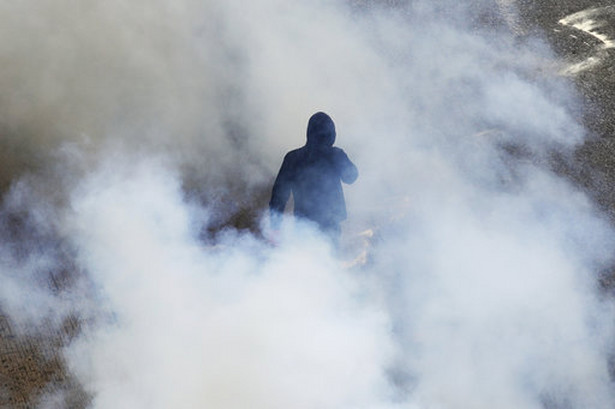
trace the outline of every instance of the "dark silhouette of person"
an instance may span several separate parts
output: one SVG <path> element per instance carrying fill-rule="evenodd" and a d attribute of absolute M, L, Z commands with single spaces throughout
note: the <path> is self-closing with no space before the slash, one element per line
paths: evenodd
<path fill-rule="evenodd" d="M 276 231 L 279 227 L 281 216 L 292 192 L 294 203 L 294 216 L 315 222 L 323 232 L 327 233 L 337 245 L 341 231 L 340 223 L 347 218 L 346 207 L 341 182 L 351 184 L 358 178 L 358 170 L 342 149 L 333 146 L 336 136 L 334 121 L 324 112 L 316 112 L 309 120 L 307 128 L 307 143 L 302 147 L 291 151 L 286 154 L 273 186 L 271 199 L 269 204 L 272 228 Z"/>

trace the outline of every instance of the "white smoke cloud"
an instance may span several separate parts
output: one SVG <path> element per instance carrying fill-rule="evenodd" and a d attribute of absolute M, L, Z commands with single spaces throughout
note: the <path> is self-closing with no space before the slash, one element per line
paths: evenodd
<path fill-rule="evenodd" d="M 46 317 L 56 304 L 59 315 L 76 310 L 93 319 L 65 352 L 71 368 L 93 397 L 93 408 L 142 407 L 386 407 L 393 406 L 461 408 L 613 407 L 607 363 L 612 337 L 611 303 L 597 294 L 596 272 L 612 263 L 613 233 L 582 192 L 549 170 L 550 151 L 567 152 L 584 139 L 583 130 L 573 117 L 575 101 L 571 85 L 549 73 L 550 51 L 538 40 L 511 39 L 509 30 L 464 22 L 476 13 L 498 10 L 489 1 L 435 4 L 419 1 L 403 4 L 265 0 L 254 2 L 107 2 L 94 6 L 57 1 L 3 4 L 0 49 L 11 63 L 0 77 L 2 122 L 9 138 L 22 138 L 27 157 L 54 163 L 58 146 L 72 159 L 51 173 L 37 172 L 5 196 L 34 217 L 33 230 L 50 230 L 38 253 L 27 246 L 27 261 L 4 257 L 2 277 L 16 290 L 2 291 L 2 304 L 13 316 Z M 332 255 L 327 243 L 308 227 L 289 223 L 275 248 L 249 233 L 229 229 L 218 234 L 215 243 L 202 239 L 202 230 L 246 198 L 263 210 L 255 194 L 271 181 L 285 151 L 303 143 L 308 115 L 320 109 L 329 112 L 337 123 L 338 143 L 359 166 L 360 180 L 346 190 L 350 217 L 344 227 L 348 244 L 362 228 L 375 231 L 366 265 L 351 270 Z M 47 243 L 56 239 L 86 279 L 62 297 L 43 295 L 44 306 L 27 304 L 27 293 L 42 262 L 52 270 L 58 256 Z M 502 21 L 516 21 L 509 5 Z"/>
<path fill-rule="evenodd" d="M 113 322 L 98 328 L 71 348 L 70 355 L 75 369 L 95 397 L 94 407 L 242 407 L 372 406 L 380 404 L 379 396 L 388 394 L 383 370 L 389 362 L 391 346 L 387 331 L 388 319 L 384 312 L 359 296 L 360 285 L 349 273 L 341 269 L 314 233 L 305 232 L 302 242 L 291 242 L 275 250 L 252 237 L 232 233 L 216 248 L 204 248 L 194 233 L 193 216 L 183 202 L 178 180 L 170 176 L 165 169 L 150 163 L 124 173 L 116 168 L 103 172 L 86 182 L 75 201 L 71 235 L 81 255 L 80 261 L 100 286 L 109 311 L 113 311 Z"/>

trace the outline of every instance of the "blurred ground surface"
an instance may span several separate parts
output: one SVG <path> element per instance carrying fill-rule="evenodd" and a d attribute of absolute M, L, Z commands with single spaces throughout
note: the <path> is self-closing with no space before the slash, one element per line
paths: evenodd
<path fill-rule="evenodd" d="M 556 170 L 568 177 L 589 194 L 606 214 L 611 223 L 615 223 L 615 1 L 593 0 L 543 0 L 535 2 L 524 0 L 517 3 L 521 18 L 521 29 L 525 35 L 539 31 L 547 40 L 561 61 L 560 74 L 569 77 L 577 86 L 583 100 L 583 110 L 581 119 L 589 133 L 586 142 L 576 150 L 574 160 L 555 164 Z M 604 272 L 601 284 L 603 289 L 615 295 L 615 269 Z"/>
<path fill-rule="evenodd" d="M 588 140 L 577 150 L 573 161 L 554 163 L 554 169 L 568 177 L 589 193 L 608 215 L 615 223 L 615 104 L 615 1 L 585 0 L 519 0 L 499 0 L 497 19 L 507 25 L 520 39 L 538 32 L 547 39 L 562 62 L 559 72 L 576 83 L 584 101 L 584 109 L 581 119 L 590 133 Z M 55 403 L 52 407 L 85 408 L 91 400 L 80 386 L 65 370 L 65 365 L 59 357 L 58 351 L 78 330 L 78 322 L 71 320 L 40 331 L 46 337 L 20 336 L 8 318 L 0 314 L 0 408 L 35 408 L 43 394 L 54 396 Z M 20 153 L 2 150 L 0 156 L 8 167 L 18 166 Z M 615 288 L 615 275 L 607 272 L 602 283 L 607 291 Z"/>

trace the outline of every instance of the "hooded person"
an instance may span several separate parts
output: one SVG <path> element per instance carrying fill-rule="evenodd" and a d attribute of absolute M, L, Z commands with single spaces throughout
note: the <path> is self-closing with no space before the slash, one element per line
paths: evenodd
<path fill-rule="evenodd" d="M 342 149 L 333 146 L 336 136 L 335 124 L 328 114 L 321 112 L 316 112 L 309 120 L 307 128 L 307 143 L 302 147 L 291 151 L 286 154 L 273 186 L 269 207 L 270 209 L 272 227 L 275 231 L 279 228 L 280 218 L 292 192 L 294 203 L 294 216 L 309 220 L 317 224 L 321 230 L 331 236 L 336 243 L 341 232 L 340 224 L 347 216 L 345 202 L 341 182 L 352 184 L 358 178 L 358 170 Z"/>

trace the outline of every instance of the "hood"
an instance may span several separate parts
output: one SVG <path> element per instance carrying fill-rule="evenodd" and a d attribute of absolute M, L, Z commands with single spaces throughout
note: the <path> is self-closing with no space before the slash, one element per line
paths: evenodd
<path fill-rule="evenodd" d="M 335 126 L 333 121 L 330 116 L 323 112 L 316 112 L 309 120 L 307 130 L 307 145 L 330 146 L 334 144 L 336 136 Z"/>

